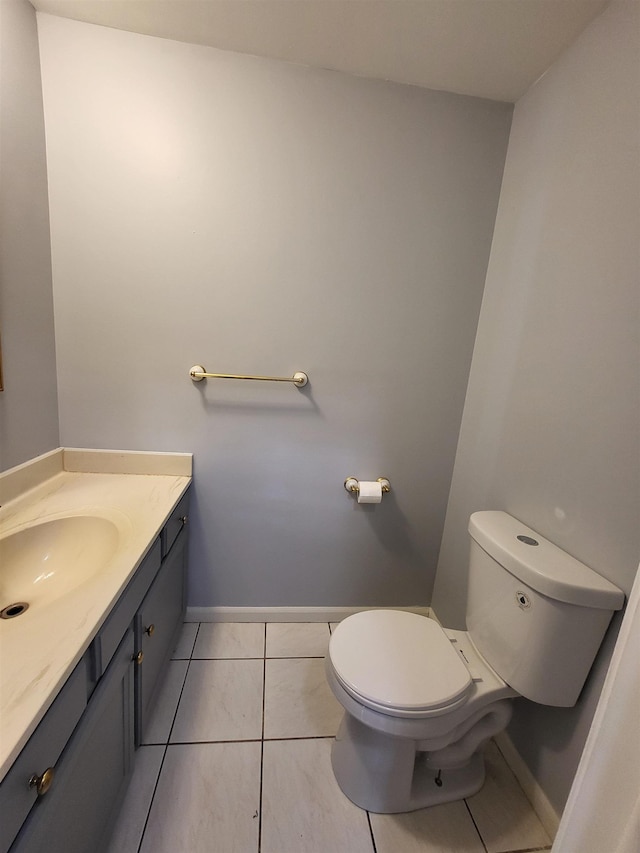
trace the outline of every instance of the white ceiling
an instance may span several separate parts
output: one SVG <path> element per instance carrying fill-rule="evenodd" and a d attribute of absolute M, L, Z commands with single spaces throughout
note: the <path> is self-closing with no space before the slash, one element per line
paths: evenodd
<path fill-rule="evenodd" d="M 506 101 L 516 101 L 605 6 L 609 0 L 31 0 L 36 10 L 114 28 L 341 71 L 363 76 Z"/>

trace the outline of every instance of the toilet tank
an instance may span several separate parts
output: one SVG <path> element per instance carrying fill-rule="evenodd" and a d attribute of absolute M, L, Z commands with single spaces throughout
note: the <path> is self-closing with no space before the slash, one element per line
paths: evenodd
<path fill-rule="evenodd" d="M 468 528 L 471 538 L 468 597 L 466 614 L 467 630 L 480 653 L 504 680 L 522 695 L 535 702 L 556 706 L 572 706 L 576 702 L 614 611 L 623 607 L 624 594 L 613 584 L 505 512 L 485 511 L 471 514 Z"/>

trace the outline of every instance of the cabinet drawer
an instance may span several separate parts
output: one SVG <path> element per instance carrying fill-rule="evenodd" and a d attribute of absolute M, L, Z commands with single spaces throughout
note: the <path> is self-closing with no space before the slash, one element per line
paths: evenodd
<path fill-rule="evenodd" d="M 133 621 L 134 616 L 160 567 L 161 561 L 161 545 L 158 537 L 144 559 L 108 618 L 91 645 L 92 671 L 91 675 L 93 682 L 97 682 L 105 672 L 123 636 Z"/>
<path fill-rule="evenodd" d="M 187 522 L 189 506 L 190 490 L 187 491 L 171 514 L 161 533 L 162 547 L 162 557 L 164 558 L 170 550 L 177 536 L 182 528 Z"/>
<path fill-rule="evenodd" d="M 0 852 L 6 852 L 26 817 L 38 798 L 35 787 L 29 787 L 30 777 L 41 775 L 46 769 L 54 767 L 86 706 L 87 692 L 87 660 L 85 656 L 78 664 L 13 765 L 11 769 L 0 785 Z"/>

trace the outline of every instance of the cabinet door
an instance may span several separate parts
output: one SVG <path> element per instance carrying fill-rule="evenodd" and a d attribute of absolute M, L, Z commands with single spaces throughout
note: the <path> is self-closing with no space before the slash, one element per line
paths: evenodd
<path fill-rule="evenodd" d="M 136 709 L 136 745 L 142 742 L 145 724 L 159 688 L 161 679 L 180 632 L 184 617 L 185 607 L 186 548 L 187 540 L 186 529 L 179 533 L 136 617 L 136 649 L 143 652 L 142 662 L 135 668 Z"/>
<path fill-rule="evenodd" d="M 75 668 L 71 675 L 0 785 L 0 853 L 6 853 L 32 808 L 38 802 L 36 787 L 29 784 L 31 779 L 42 775 L 48 768 L 55 767 L 77 724 L 83 715 L 87 702 L 87 680 L 88 660 L 86 654 Z"/>
<path fill-rule="evenodd" d="M 110 832 L 125 793 L 133 767 L 134 740 L 133 733 L 133 665 L 134 637 L 131 628 L 116 651 L 111 664 L 95 691 L 81 720 L 55 767 L 55 777 L 50 790 L 36 802 L 9 853 L 98 853 L 106 848 Z"/>

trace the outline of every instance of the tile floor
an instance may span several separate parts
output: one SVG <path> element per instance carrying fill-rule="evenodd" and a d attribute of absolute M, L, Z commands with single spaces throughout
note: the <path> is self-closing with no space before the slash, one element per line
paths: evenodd
<path fill-rule="evenodd" d="M 447 804 L 404 815 L 372 815 L 354 806 L 340 791 L 331 771 L 330 748 L 343 712 L 325 682 L 323 662 L 332 626 L 326 623 L 185 623 L 144 741 L 136 754 L 134 776 L 111 841 L 110 853 L 312 853 L 501 853 L 550 849 L 551 842 L 494 743 L 487 749 L 487 780 L 481 792 L 467 801 Z"/>

